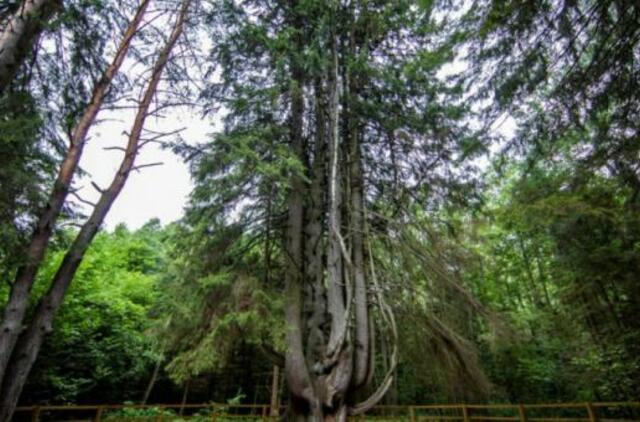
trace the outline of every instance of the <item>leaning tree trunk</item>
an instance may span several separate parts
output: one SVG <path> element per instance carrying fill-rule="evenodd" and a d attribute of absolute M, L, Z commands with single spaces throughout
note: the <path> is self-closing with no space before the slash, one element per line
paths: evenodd
<path fill-rule="evenodd" d="M 191 0 L 183 0 L 180 11 L 171 35 L 159 55 L 152 72 L 151 77 L 137 111 L 122 162 L 109 187 L 103 191 L 91 215 L 83 225 L 59 267 L 48 290 L 37 307 L 32 321 L 25 333 L 21 335 L 2 383 L 2 397 L 0 401 L 0 422 L 10 421 L 20 394 L 46 335 L 52 331 L 53 320 L 68 288 L 87 250 L 113 203 L 123 188 L 130 173 L 134 168 L 135 158 L 139 151 L 140 139 L 149 110 L 150 105 L 154 97 L 171 52 L 182 32 L 184 24 Z"/>
<path fill-rule="evenodd" d="M 141 4 L 125 33 L 112 62 L 105 71 L 102 77 L 94 87 L 91 99 L 85 111 L 73 130 L 69 147 L 58 171 L 57 177 L 45 207 L 40 215 L 26 252 L 25 262 L 18 270 L 5 308 L 0 331 L 0 380 L 3 380 L 8 362 L 21 330 L 28 304 L 30 294 L 36 275 L 45 253 L 57 219 L 62 209 L 68 194 L 81 157 L 89 129 L 93 124 L 106 96 L 108 90 L 128 51 L 132 38 L 136 33 L 150 0 L 144 0 Z"/>
<path fill-rule="evenodd" d="M 46 23 L 62 6 L 61 0 L 24 0 L 10 18 L 0 34 L 0 96 L 12 81 L 25 59 L 29 54 L 33 44 L 45 27 Z"/>

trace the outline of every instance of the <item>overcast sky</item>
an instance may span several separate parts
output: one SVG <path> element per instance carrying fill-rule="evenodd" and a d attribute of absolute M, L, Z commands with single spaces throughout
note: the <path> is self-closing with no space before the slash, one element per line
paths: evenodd
<path fill-rule="evenodd" d="M 145 168 L 132 173 L 105 220 L 106 228 L 111 229 L 123 221 L 131 229 L 137 229 L 150 219 L 156 217 L 164 224 L 177 220 L 181 217 L 192 186 L 187 166 L 181 158 L 155 144 L 146 144 L 137 158 L 136 164 L 163 162 L 160 166 Z M 82 187 L 79 193 L 82 198 L 92 201 L 97 199 L 98 193 L 91 185 L 91 180 L 101 187 L 107 187 L 119 165 L 123 152 L 116 150 L 106 151 L 102 148 L 113 146 L 124 146 L 127 140 L 122 131 L 129 131 L 131 119 L 136 111 L 130 110 L 101 114 L 99 119 L 106 119 L 91 131 L 89 142 L 82 157 L 81 166 L 91 177 L 86 177 L 77 184 Z M 149 119 L 144 127 L 156 131 L 170 131 L 186 127 L 182 134 L 185 140 L 192 144 L 205 141 L 214 130 L 214 121 L 208 117 L 204 119 L 186 110 L 175 110 L 164 120 Z"/>

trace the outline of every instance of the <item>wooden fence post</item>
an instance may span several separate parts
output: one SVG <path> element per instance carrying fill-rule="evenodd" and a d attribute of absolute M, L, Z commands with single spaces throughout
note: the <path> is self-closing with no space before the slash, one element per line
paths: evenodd
<path fill-rule="evenodd" d="M 518 407 L 519 413 L 519 417 L 521 422 L 526 422 L 527 420 L 525 409 L 525 408 L 523 404 L 519 404 Z"/>
<path fill-rule="evenodd" d="M 41 409 L 40 406 L 34 406 L 32 410 L 32 413 L 31 418 L 32 422 L 39 422 L 40 413 Z"/>
<path fill-rule="evenodd" d="M 597 416 L 595 410 L 591 404 L 592 403 L 587 402 L 586 404 L 587 412 L 588 410 L 589 420 L 591 422 L 597 422 Z"/>
<path fill-rule="evenodd" d="M 464 422 L 468 422 L 470 421 L 469 414 L 469 410 L 466 404 L 463 404 L 462 406 L 462 410 L 463 418 Z"/>
<path fill-rule="evenodd" d="M 159 407 L 159 412 L 157 416 L 156 417 L 156 422 L 162 422 L 163 418 L 164 409 L 166 409 L 162 406 Z"/>
<path fill-rule="evenodd" d="M 104 406 L 98 406 L 96 409 L 96 413 L 94 421 L 96 422 L 100 422 L 102 417 L 103 409 L 104 411 Z"/>
<path fill-rule="evenodd" d="M 416 422 L 416 417 L 415 410 L 413 406 L 409 406 L 410 417 L 410 421 L 412 422 Z"/>
<path fill-rule="evenodd" d="M 212 405 L 211 420 L 211 422 L 215 422 L 217 417 L 217 410 L 215 405 Z"/>

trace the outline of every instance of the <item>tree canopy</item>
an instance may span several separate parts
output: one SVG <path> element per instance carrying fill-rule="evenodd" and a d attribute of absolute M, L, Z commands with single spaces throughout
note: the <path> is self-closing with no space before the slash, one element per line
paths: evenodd
<path fill-rule="evenodd" d="M 205 0 L 16 0 L 0 6 L 0 309 L 0 421 L 9 420 L 17 403 L 206 401 L 285 402 L 291 419 L 345 420 L 381 403 L 616 401 L 634 400 L 640 387 L 640 289 L 640 174 L 639 163 L 640 7 L 630 1 L 589 1 Z M 166 224 L 154 219 L 140 228 L 104 227 L 105 219 L 131 174 L 161 163 L 144 161 L 145 145 L 152 143 L 172 151 L 188 165 L 193 185 L 181 219 Z M 105 115 L 116 112 L 131 119 L 124 146 L 104 145 L 119 154 L 111 183 L 100 187 L 80 165 L 84 148 Z M 183 136 L 179 127 L 156 132 L 146 122 L 186 111 L 219 126 L 195 140 Z M 99 198 L 94 203 L 81 196 L 80 180 L 92 185 Z"/>

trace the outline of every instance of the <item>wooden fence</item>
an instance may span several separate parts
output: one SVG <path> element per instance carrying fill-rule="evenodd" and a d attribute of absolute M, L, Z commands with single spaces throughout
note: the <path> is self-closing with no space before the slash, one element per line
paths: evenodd
<path fill-rule="evenodd" d="M 497 422 L 607 422 L 640 421 L 640 402 L 598 402 L 592 403 L 523 404 L 458 404 L 395 406 L 376 406 L 365 415 L 349 418 L 354 421 L 361 420 L 423 422 L 474 422 L 478 421 Z M 284 413 L 285 407 L 272 408 L 268 405 L 243 405 L 210 403 L 205 404 L 109 405 L 81 405 L 35 406 L 19 407 L 14 416 L 14 421 L 86 421 L 103 422 L 136 421 L 170 422 L 180 420 L 189 420 L 195 422 L 275 421 Z"/>

